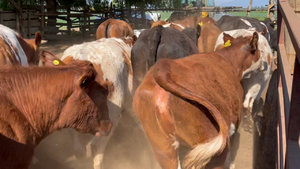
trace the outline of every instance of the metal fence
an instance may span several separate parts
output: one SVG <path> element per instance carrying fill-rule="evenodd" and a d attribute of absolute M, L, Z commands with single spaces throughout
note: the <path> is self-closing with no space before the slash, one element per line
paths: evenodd
<path fill-rule="evenodd" d="M 300 131 L 300 62 L 300 34 L 299 30 L 300 26 L 300 21 L 291 7 L 287 0 L 278 0 L 278 7 L 277 19 L 278 27 L 278 88 L 279 106 L 278 113 L 277 136 L 278 140 L 277 169 L 298 169 L 300 165 L 300 143 L 299 139 Z M 287 55 L 285 43 L 284 28 L 287 28 L 289 35 L 296 53 L 293 76 L 291 71 Z"/>

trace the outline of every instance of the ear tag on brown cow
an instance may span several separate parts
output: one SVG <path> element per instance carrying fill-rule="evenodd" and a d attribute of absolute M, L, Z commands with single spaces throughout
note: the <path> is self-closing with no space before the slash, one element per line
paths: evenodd
<path fill-rule="evenodd" d="M 58 60 L 54 60 L 53 63 L 54 65 L 58 66 L 60 64 Z"/>
<path fill-rule="evenodd" d="M 203 23 L 201 22 L 198 24 L 201 26 L 203 26 Z"/>
<path fill-rule="evenodd" d="M 231 46 L 231 43 L 229 39 L 228 41 L 223 44 L 223 47 L 227 47 Z"/>

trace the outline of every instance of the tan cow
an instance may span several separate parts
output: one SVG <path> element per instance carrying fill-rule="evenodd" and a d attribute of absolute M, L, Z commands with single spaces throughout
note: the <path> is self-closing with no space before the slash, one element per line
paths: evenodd
<path fill-rule="evenodd" d="M 131 39 L 135 42 L 137 38 L 134 34 L 133 30 L 134 26 L 135 25 L 131 23 L 129 24 L 122 20 L 113 19 L 109 19 L 100 24 L 96 32 L 96 39 L 107 38 L 133 38 Z"/>
<path fill-rule="evenodd" d="M 114 125 L 110 135 L 106 137 L 94 137 L 91 145 L 94 158 L 94 169 L 98 169 L 102 168 L 105 148 L 114 132 L 114 131 L 118 124 L 122 114 L 133 115 L 132 108 L 132 81 L 133 75 L 131 63 L 131 49 L 126 40 L 115 38 L 103 38 L 99 40 L 76 45 L 74 45 L 65 50 L 61 61 L 54 56 L 48 53 L 42 53 L 42 57 L 41 59 L 44 65 L 51 66 L 66 64 L 75 60 L 88 60 L 93 64 L 97 71 L 103 78 L 108 79 L 105 81 L 96 81 L 102 85 L 106 84 L 109 93 L 108 98 L 108 103 L 109 115 Z M 73 131 L 69 131 L 74 141 L 74 148 L 76 153 L 76 157 L 83 157 L 86 153 L 85 146 L 75 141 L 79 139 L 78 133 Z"/>
<path fill-rule="evenodd" d="M 27 169 L 33 157 L 35 147 L 46 137 L 57 130 L 65 128 L 73 128 L 80 132 L 93 134 L 101 136 L 109 135 L 112 125 L 109 119 L 108 108 L 106 104 L 108 91 L 94 81 L 100 77 L 96 72 L 90 62 L 82 61 L 78 61 L 67 67 L 59 67 L 55 68 L 43 67 L 28 67 L 14 66 L 13 68 L 0 70 L 0 164 L 0 168 L 11 169 Z"/>
<path fill-rule="evenodd" d="M 197 27 L 198 29 L 197 33 L 198 32 L 200 32 L 200 36 L 198 39 L 198 48 L 200 53 L 209 52 L 213 52 L 215 47 L 215 45 L 219 36 L 222 32 L 221 30 L 212 23 L 208 22 L 204 24 L 203 22 L 200 22 Z"/>
<path fill-rule="evenodd" d="M 243 106 L 243 89 L 240 83 L 243 74 L 249 72 L 248 68 L 254 63 L 261 61 L 257 47 L 258 37 L 258 33 L 254 32 L 252 36 L 246 38 L 240 37 L 234 39 L 230 35 L 224 34 L 224 40 L 228 44 L 224 48 L 218 51 L 211 53 L 194 54 L 187 57 L 173 60 L 171 59 L 160 59 L 149 71 L 135 93 L 133 104 L 134 111 L 139 119 L 150 142 L 154 153 L 158 162 L 163 169 L 177 169 L 182 167 L 178 159 L 178 149 L 180 145 L 192 150 L 185 157 L 183 164 L 183 168 L 191 169 L 214 168 L 224 168 L 226 159 L 229 161 L 230 153 L 230 141 L 229 137 L 234 134 L 240 123 Z"/>
<path fill-rule="evenodd" d="M 5 26 L 0 24 L 0 67 L 2 67 L 6 65 L 18 65 L 27 66 L 31 64 L 36 65 L 38 65 L 39 61 L 39 48 L 42 42 L 45 43 L 45 41 L 42 41 L 42 36 L 39 31 L 35 33 L 35 38 L 33 39 L 24 39 L 17 33 L 11 29 Z"/>

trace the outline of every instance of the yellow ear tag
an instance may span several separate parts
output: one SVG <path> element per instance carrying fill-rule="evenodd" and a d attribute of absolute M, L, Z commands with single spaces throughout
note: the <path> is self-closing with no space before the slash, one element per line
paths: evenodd
<path fill-rule="evenodd" d="M 224 47 L 228 47 L 231 46 L 231 43 L 229 39 L 227 42 L 223 44 Z"/>
<path fill-rule="evenodd" d="M 54 60 L 53 63 L 53 64 L 57 66 L 58 64 L 59 66 L 59 61 L 58 60 Z"/>
<path fill-rule="evenodd" d="M 201 22 L 198 24 L 201 26 L 203 26 L 203 23 Z"/>

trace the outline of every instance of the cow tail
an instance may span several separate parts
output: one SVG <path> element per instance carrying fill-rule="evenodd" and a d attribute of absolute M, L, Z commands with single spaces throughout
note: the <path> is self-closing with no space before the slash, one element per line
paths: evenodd
<path fill-rule="evenodd" d="M 147 63 L 148 61 L 148 67 L 150 67 L 154 65 L 157 60 L 157 51 L 159 44 L 161 40 L 162 31 L 163 27 L 160 25 L 157 26 L 153 28 L 155 32 L 153 37 L 150 37 L 150 58 L 149 56 Z"/>
<path fill-rule="evenodd" d="M 108 22 L 105 28 L 105 38 L 109 38 L 109 32 L 108 34 L 110 27 L 110 23 L 112 22 Z"/>
<path fill-rule="evenodd" d="M 217 136 L 208 142 L 199 144 L 194 147 L 185 157 L 183 163 L 183 167 L 186 168 L 202 169 L 208 164 L 212 157 L 218 154 L 222 153 L 226 146 L 229 138 L 229 133 L 227 125 L 222 115 L 218 109 L 211 103 L 205 98 L 190 91 L 174 81 L 171 74 L 169 62 L 173 62 L 169 59 L 162 59 L 158 61 L 153 69 L 153 77 L 159 86 L 165 90 L 179 97 L 190 100 L 190 101 L 195 102 L 204 106 L 208 109 L 213 117 L 217 123 L 219 127 L 219 132 Z"/>

